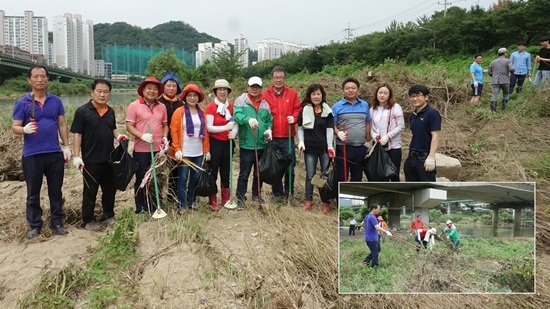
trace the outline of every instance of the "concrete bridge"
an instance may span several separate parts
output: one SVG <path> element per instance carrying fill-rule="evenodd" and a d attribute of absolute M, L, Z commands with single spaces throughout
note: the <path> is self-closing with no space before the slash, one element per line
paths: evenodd
<path fill-rule="evenodd" d="M 362 198 L 367 206 L 372 203 L 378 203 L 382 205 L 389 205 L 389 216 L 388 220 L 391 227 L 400 227 L 400 212 L 403 206 L 411 207 L 413 215 L 411 219 L 420 214 L 423 222 L 429 223 L 429 210 L 445 201 L 462 199 L 483 202 L 489 204 L 488 208 L 493 211 L 492 229 L 495 236 L 498 225 L 498 209 L 509 208 L 514 209 L 514 230 L 520 230 L 520 216 L 522 208 L 534 208 L 535 194 L 535 183 L 478 183 L 442 182 L 408 183 L 404 182 L 394 183 L 348 183 L 340 182 L 340 194 L 351 195 Z"/>

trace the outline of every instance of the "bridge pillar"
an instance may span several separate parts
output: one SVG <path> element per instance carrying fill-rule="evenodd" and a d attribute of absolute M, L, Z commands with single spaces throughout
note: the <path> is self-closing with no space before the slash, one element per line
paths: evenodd
<path fill-rule="evenodd" d="M 400 209 L 396 208 L 389 208 L 388 211 L 388 225 L 391 229 L 400 230 Z"/>
<path fill-rule="evenodd" d="M 497 208 L 493 208 L 492 228 L 492 236 L 495 237 L 497 236 L 498 220 L 498 215 L 499 209 Z"/>
<path fill-rule="evenodd" d="M 514 208 L 514 230 L 520 230 L 521 222 L 521 208 Z"/>

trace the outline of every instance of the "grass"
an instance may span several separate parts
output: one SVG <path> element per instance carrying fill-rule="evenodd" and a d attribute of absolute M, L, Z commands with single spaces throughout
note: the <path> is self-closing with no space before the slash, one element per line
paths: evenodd
<path fill-rule="evenodd" d="M 488 293 L 533 292 L 534 288 L 534 245 L 532 241 L 516 240 L 506 240 L 491 238 L 461 238 L 462 249 L 460 254 L 453 254 L 450 249 L 446 247 L 445 243 L 437 241 L 433 251 L 422 251 L 416 254 L 415 249 L 394 240 L 383 237 L 379 259 L 380 268 L 376 269 L 365 266 L 361 263 L 365 256 L 370 252 L 364 241 L 344 240 L 340 241 L 340 279 L 339 292 L 344 293 L 416 293 L 420 292 L 439 293 L 465 293 Z M 403 239 L 411 241 L 409 237 Z"/>

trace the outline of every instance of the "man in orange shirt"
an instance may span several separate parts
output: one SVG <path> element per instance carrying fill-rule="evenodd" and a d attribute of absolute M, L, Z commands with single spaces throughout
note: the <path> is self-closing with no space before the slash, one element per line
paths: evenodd
<path fill-rule="evenodd" d="M 415 220 L 412 221 L 410 229 L 410 235 L 416 235 L 416 231 L 419 229 L 421 229 L 425 226 L 424 225 L 421 219 L 421 215 L 417 215 Z"/>

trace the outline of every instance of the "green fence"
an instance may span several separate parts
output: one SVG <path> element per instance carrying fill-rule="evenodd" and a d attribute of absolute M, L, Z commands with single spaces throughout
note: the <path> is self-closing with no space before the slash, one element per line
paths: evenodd
<path fill-rule="evenodd" d="M 103 58 L 106 63 L 112 63 L 112 74 L 123 74 L 144 76 L 148 61 L 159 53 L 163 52 L 167 49 L 161 48 L 138 46 L 124 46 L 111 45 L 103 47 Z M 187 67 L 194 68 L 194 54 L 186 51 L 182 49 L 178 50 L 174 49 L 177 58 L 185 62 Z"/>

